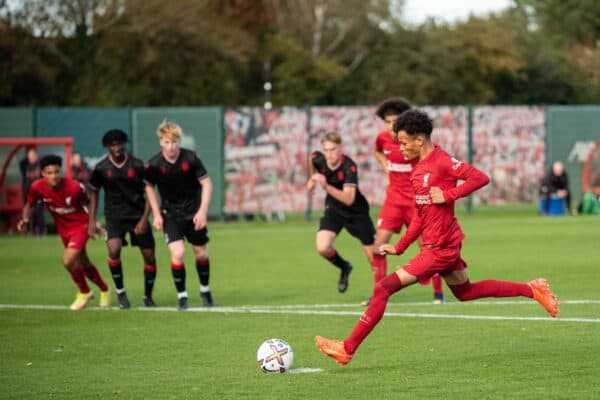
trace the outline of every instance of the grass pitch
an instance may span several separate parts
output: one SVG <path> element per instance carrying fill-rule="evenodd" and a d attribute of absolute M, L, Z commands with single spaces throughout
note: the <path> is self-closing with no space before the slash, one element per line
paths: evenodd
<path fill-rule="evenodd" d="M 67 310 L 77 290 L 60 264 L 62 247 L 58 237 L 52 236 L 39 240 L 22 236 L 0 237 L 0 399 L 46 398 L 63 399 L 115 398 L 130 399 L 404 399 L 434 398 L 453 399 L 600 399 L 600 270 L 598 263 L 600 219 L 592 217 L 541 218 L 531 209 L 477 209 L 473 215 L 458 217 L 467 235 L 462 252 L 472 281 L 488 278 L 523 281 L 545 276 L 562 303 L 558 319 L 552 320 L 539 304 L 527 299 L 486 299 L 459 304 L 446 289 L 447 305 L 431 305 L 431 288 L 415 285 L 394 295 L 379 326 L 363 344 L 352 362 L 343 368 L 323 356 L 312 342 L 315 334 L 336 338 L 346 337 L 364 309 L 359 303 L 370 295 L 373 281 L 359 242 L 343 232 L 335 245 L 339 252 L 355 264 L 347 294 L 337 294 L 337 270 L 320 258 L 313 247 L 316 222 L 210 224 L 211 287 L 218 307 L 208 310 L 201 307 L 196 273 L 189 248 L 186 261 L 190 311 L 177 313 L 175 290 L 170 276 L 168 253 L 160 232 L 155 234 L 159 269 L 154 298 L 162 307 L 158 310 L 139 309 L 143 292 L 142 264 L 138 249 L 124 248 L 122 255 L 126 288 L 134 308 L 128 311 L 96 309 L 98 297 L 82 313 Z M 289 342 L 295 351 L 294 367 L 299 373 L 269 375 L 261 373 L 255 362 L 256 351 L 262 340 L 278 336 Z M 103 241 L 89 242 L 89 254 L 111 286 Z M 389 270 L 406 262 L 417 250 L 414 245 L 405 256 L 389 258 Z"/>

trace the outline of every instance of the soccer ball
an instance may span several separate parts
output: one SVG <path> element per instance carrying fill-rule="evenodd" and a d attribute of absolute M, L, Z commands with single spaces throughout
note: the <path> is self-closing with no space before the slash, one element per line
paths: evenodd
<path fill-rule="evenodd" d="M 259 368 L 266 373 L 283 373 L 289 370 L 293 364 L 294 354 L 290 345 L 285 341 L 281 339 L 273 338 L 262 343 L 258 349 L 257 354 L 257 360 Z"/>

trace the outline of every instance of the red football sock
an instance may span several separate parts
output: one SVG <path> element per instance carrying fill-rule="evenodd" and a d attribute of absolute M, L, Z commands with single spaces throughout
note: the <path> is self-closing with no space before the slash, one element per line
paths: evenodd
<path fill-rule="evenodd" d="M 387 262 L 386 257 L 375 253 L 373 256 L 372 266 L 373 278 L 375 283 L 379 282 L 386 276 L 387 268 Z"/>
<path fill-rule="evenodd" d="M 436 274 L 431 277 L 433 288 L 434 293 L 443 293 L 442 284 L 442 280 L 439 274 Z"/>
<path fill-rule="evenodd" d="M 84 269 L 85 275 L 85 276 L 98 286 L 102 292 L 109 290 L 108 289 L 108 287 L 101 277 L 97 269 L 94 265 L 90 265 L 87 269 Z"/>
<path fill-rule="evenodd" d="M 397 273 L 393 273 L 376 283 L 369 307 L 363 314 L 348 338 L 344 342 L 345 351 L 349 354 L 353 354 L 362 342 L 375 327 L 382 317 L 384 313 L 389 297 L 394 293 L 398 291 L 403 287 Z"/>
<path fill-rule="evenodd" d="M 472 283 L 468 281 L 459 285 L 448 285 L 456 298 L 462 301 L 467 301 L 485 297 L 516 297 L 520 296 L 532 298 L 533 294 L 532 289 L 526 283 L 492 280 L 483 280 L 478 282 Z"/>
<path fill-rule="evenodd" d="M 82 267 L 81 266 L 77 266 L 73 271 L 69 271 L 73 281 L 75 282 L 78 287 L 80 292 L 83 293 L 89 293 L 90 289 L 85 279 L 85 274 Z"/>

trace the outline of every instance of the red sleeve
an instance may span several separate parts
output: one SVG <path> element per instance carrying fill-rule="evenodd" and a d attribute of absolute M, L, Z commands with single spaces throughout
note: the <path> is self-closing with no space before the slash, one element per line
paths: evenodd
<path fill-rule="evenodd" d="M 415 211 L 412 219 L 407 230 L 403 236 L 399 240 L 395 246 L 397 256 L 403 253 L 419 236 L 423 230 L 423 220 L 419 216 L 417 211 Z"/>
<path fill-rule="evenodd" d="M 33 184 L 32 184 L 28 192 L 26 201 L 29 205 L 33 206 L 38 201 L 40 197 L 38 193 L 37 192 L 37 186 Z"/>
<path fill-rule="evenodd" d="M 375 150 L 378 152 L 382 152 L 383 150 L 383 145 L 382 134 L 380 133 L 377 137 L 375 143 Z"/>
<path fill-rule="evenodd" d="M 464 182 L 458 186 L 448 190 L 444 191 L 444 199 L 448 202 L 454 201 L 459 198 L 465 197 L 482 187 L 488 184 L 490 180 L 488 176 L 480 170 L 471 165 L 457 160 L 453 158 L 452 160 L 454 163 L 449 169 L 456 179 L 464 180 Z"/>

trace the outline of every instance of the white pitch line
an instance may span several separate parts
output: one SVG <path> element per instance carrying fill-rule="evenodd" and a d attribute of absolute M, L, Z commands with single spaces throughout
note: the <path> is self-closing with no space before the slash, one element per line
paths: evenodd
<path fill-rule="evenodd" d="M 266 314 L 324 315 L 331 316 L 361 316 L 364 311 L 345 311 L 325 310 L 303 309 L 288 309 L 269 307 L 253 307 L 244 306 L 240 307 L 213 307 L 209 308 L 203 307 L 190 308 L 185 312 L 214 313 Z M 600 323 L 600 319 L 590 318 L 569 318 L 531 317 L 511 316 L 477 315 L 451 314 L 413 313 L 385 312 L 385 317 L 424 318 L 457 319 L 474 320 L 526 321 L 541 321 L 564 322 L 591 323 Z M 0 304 L 0 309 L 25 309 L 58 310 L 69 310 L 66 306 L 21 305 L 11 304 Z M 158 311 L 177 312 L 177 309 L 173 307 L 158 307 L 154 308 L 135 308 L 131 310 L 121 312 L 129 312 L 133 310 L 137 310 L 147 312 Z M 113 311 L 120 310 L 116 307 L 107 308 L 93 307 L 89 307 L 85 310 L 98 311 Z"/>
<path fill-rule="evenodd" d="M 297 373 L 310 373 L 323 372 L 324 370 L 320 368 L 294 368 L 296 369 L 291 369 L 285 372 L 288 373 L 292 373 L 290 374 Z"/>

